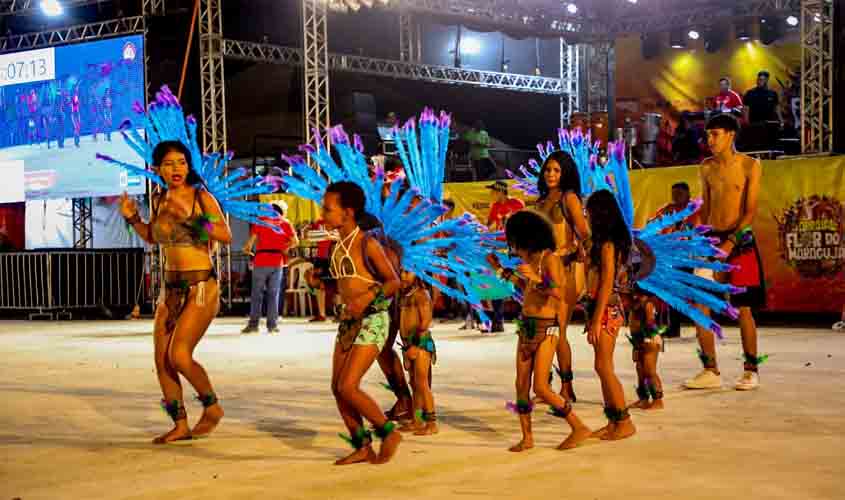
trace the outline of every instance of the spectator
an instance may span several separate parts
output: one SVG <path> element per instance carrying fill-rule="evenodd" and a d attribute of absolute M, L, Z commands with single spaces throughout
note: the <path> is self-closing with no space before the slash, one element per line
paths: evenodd
<path fill-rule="evenodd" d="M 719 81 L 720 92 L 713 98 L 715 110 L 724 113 L 731 113 L 737 115 L 742 114 L 743 101 L 738 93 L 731 89 L 731 83 L 730 79 L 726 77 L 722 77 Z"/>
<path fill-rule="evenodd" d="M 525 208 L 525 204 L 522 200 L 508 197 L 508 186 L 506 182 L 502 181 L 497 181 L 487 187 L 492 193 L 493 200 L 488 217 L 487 226 L 492 230 L 497 231 L 504 230 L 508 218 L 517 212 Z M 492 300 L 494 314 L 491 333 L 503 332 L 504 314 L 504 300 Z"/>
<path fill-rule="evenodd" d="M 251 228 L 251 234 L 243 249 L 245 253 L 252 254 L 253 244 L 255 248 L 252 279 L 251 310 L 248 325 L 241 331 L 245 334 L 257 332 L 265 296 L 266 294 L 267 328 L 269 334 L 278 333 L 277 323 L 279 314 L 280 294 L 286 269 L 289 247 L 298 245 L 298 238 L 294 229 L 285 216 L 288 206 L 283 200 L 277 200 L 271 203 L 278 214 L 275 218 L 263 217 L 259 219 L 272 227 L 254 224 Z"/>
<path fill-rule="evenodd" d="M 689 117 L 686 113 L 682 113 L 672 141 L 672 151 L 674 162 L 681 164 L 690 164 L 699 163 L 701 158 L 701 147 L 702 137 L 698 129 L 690 123 Z"/>
<path fill-rule="evenodd" d="M 770 75 L 768 71 L 760 71 L 757 76 L 757 86 L 746 93 L 743 99 L 746 107 L 746 120 L 750 124 L 764 123 L 770 121 L 776 121 L 782 124 L 783 122 L 779 106 L 778 94 L 774 91 L 768 88 L 768 84 Z"/>
<path fill-rule="evenodd" d="M 469 155 L 473 168 L 480 179 L 489 179 L 495 176 L 496 171 L 496 167 L 490 156 L 489 149 L 491 142 L 483 121 L 479 120 L 474 123 L 471 130 L 464 133 L 463 138 L 469 145 Z"/>

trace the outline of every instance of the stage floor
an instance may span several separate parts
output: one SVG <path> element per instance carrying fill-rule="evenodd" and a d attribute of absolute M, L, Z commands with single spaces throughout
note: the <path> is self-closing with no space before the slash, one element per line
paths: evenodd
<path fill-rule="evenodd" d="M 535 449 L 517 455 L 506 451 L 520 436 L 517 418 L 504 409 L 504 401 L 513 397 L 515 335 L 511 324 L 506 334 L 490 337 L 459 332 L 455 323 L 434 328 L 439 358 L 434 373 L 434 390 L 441 427 L 440 435 L 424 437 L 407 436 L 391 464 L 336 467 L 331 463 L 349 450 L 336 433 L 344 431 L 328 386 L 335 325 L 286 321 L 279 336 L 238 335 L 245 321 L 228 317 L 215 322 L 196 355 L 209 371 L 227 415 L 212 438 L 179 445 L 153 446 L 149 439 L 169 428 L 170 422 L 158 406 L 159 395 L 151 354 L 150 322 L 0 322 L 0 494 L 1 499 L 162 499 L 271 498 L 346 499 L 447 498 L 694 499 L 763 498 L 767 500 L 843 498 L 845 451 L 842 427 L 845 404 L 845 335 L 822 329 L 765 328 L 761 332 L 761 352 L 772 355 L 762 369 L 762 389 L 744 394 L 728 388 L 742 370 L 738 331 L 729 327 L 720 349 L 725 389 L 718 391 L 680 391 L 679 382 L 699 370 L 693 333 L 688 327 L 682 339 L 670 340 L 659 364 L 666 389 L 666 409 L 656 413 L 633 412 L 638 435 L 614 444 L 594 440 L 574 451 L 560 452 L 554 449 L 566 435 L 566 424 L 542 411 L 534 412 Z M 574 342 L 578 414 L 592 427 L 603 425 L 600 389 L 592 370 L 592 353 L 578 327 L 570 327 L 569 336 Z M 627 342 L 621 334 L 616 353 L 617 371 L 631 399 L 635 378 Z M 393 401 L 376 366 L 363 384 L 386 408 Z M 187 400 L 191 424 L 200 414 L 199 403 Z"/>

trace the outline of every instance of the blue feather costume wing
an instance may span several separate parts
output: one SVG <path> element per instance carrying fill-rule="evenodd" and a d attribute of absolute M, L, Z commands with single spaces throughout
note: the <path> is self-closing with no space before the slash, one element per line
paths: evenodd
<path fill-rule="evenodd" d="M 592 143 L 589 132 L 584 134 L 578 129 L 570 131 L 561 128 L 558 132 L 558 148 L 571 156 L 577 166 L 581 184 L 582 196 L 586 197 L 599 190 L 607 190 L 613 193 L 634 242 L 633 249 L 646 264 L 645 269 L 631 279 L 643 289 L 653 294 L 701 326 L 721 336 L 721 326 L 696 308 L 695 304 L 705 305 L 714 312 L 736 318 L 739 313 L 724 298 L 726 294 L 735 294 L 744 290 L 727 284 L 718 283 L 692 274 L 689 269 L 708 269 L 718 272 L 731 271 L 734 267 L 717 260 L 722 253 L 705 234 L 710 228 L 700 226 L 689 230 L 664 234 L 664 230 L 695 213 L 700 206 L 700 201 L 693 201 L 684 210 L 652 221 L 640 230 L 634 229 L 634 209 L 625 154 L 626 147 L 623 141 L 608 143 L 608 163 L 602 166 L 597 160 L 599 142 Z M 521 169 L 521 175 L 510 173 L 511 177 L 517 179 L 517 187 L 529 194 L 536 194 L 536 183 L 539 172 L 535 162 L 533 170 Z M 537 145 L 543 162 L 555 150 L 553 142 Z M 535 188 L 520 187 L 533 181 Z"/>
<path fill-rule="evenodd" d="M 237 169 L 227 173 L 227 166 L 232 157 L 232 152 L 204 154 L 200 150 L 197 139 L 197 122 L 191 115 L 186 118 L 177 98 L 171 92 L 167 86 L 163 86 L 145 112 L 141 103 L 135 103 L 132 108 L 139 116 L 139 121 L 147 134 L 145 140 L 128 119 L 120 125 L 120 132 L 130 148 L 138 154 L 146 165 L 152 165 L 155 146 L 164 141 L 178 141 L 185 145 L 190 152 L 192 165 L 208 191 L 218 202 L 224 212 L 251 223 L 266 225 L 259 217 L 275 217 L 276 213 L 269 204 L 243 200 L 244 197 L 274 192 L 276 186 L 260 177 L 249 177 L 244 169 Z M 136 175 L 140 175 L 161 186 L 166 185 L 159 176 L 142 165 L 135 165 L 119 161 L 105 155 L 97 154 L 98 159 L 119 166 Z"/>
<path fill-rule="evenodd" d="M 491 274 L 486 259 L 487 254 L 504 248 L 504 242 L 498 240 L 500 233 L 491 233 L 468 213 L 454 219 L 440 220 L 446 209 L 440 204 L 449 132 L 449 116 L 443 112 L 438 119 L 431 110 L 425 110 L 420 120 L 419 137 L 415 121 L 408 121 L 397 134 L 397 147 L 403 159 L 411 188 L 400 194 L 400 182 L 391 183 L 386 196 L 382 196 L 385 173 L 377 168 L 373 176 L 366 162 L 360 139 L 356 136 L 351 140 L 340 125 L 329 129 L 328 136 L 341 162 L 336 162 L 315 132 L 314 144 L 301 146 L 302 151 L 309 153 L 319 171 L 311 167 L 302 156 L 283 157 L 292 167 L 283 180 L 292 194 L 320 203 L 328 184 L 341 181 L 350 181 L 361 187 L 366 196 L 365 210 L 382 222 L 384 234 L 402 248 L 402 268 L 413 273 L 448 296 L 470 303 L 486 321 L 480 301 L 492 297 L 499 298 L 512 294 L 514 289 Z M 442 283 L 438 277 L 453 278 L 459 286 L 453 287 Z M 487 279 L 476 283 L 472 278 L 481 274 Z"/>

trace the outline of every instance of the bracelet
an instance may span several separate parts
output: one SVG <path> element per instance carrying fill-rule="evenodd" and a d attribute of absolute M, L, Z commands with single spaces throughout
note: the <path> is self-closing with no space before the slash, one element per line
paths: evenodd
<path fill-rule="evenodd" d="M 134 225 L 143 221 L 137 211 L 136 213 L 129 217 L 124 217 L 126 223 L 130 225 Z"/>

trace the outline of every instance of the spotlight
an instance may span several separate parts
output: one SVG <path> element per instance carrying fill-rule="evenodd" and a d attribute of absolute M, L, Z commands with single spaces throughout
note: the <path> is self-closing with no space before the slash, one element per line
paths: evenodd
<path fill-rule="evenodd" d="M 63 12 L 63 8 L 58 0 L 41 0 L 40 6 L 45 15 L 52 17 L 61 15 Z"/>
<path fill-rule="evenodd" d="M 481 44 L 479 40 L 475 38 L 462 38 L 460 45 L 461 53 L 469 55 L 475 55 L 479 53 L 481 49 Z"/>
<path fill-rule="evenodd" d="M 674 30 L 670 32 L 670 47 L 677 49 L 681 49 L 686 48 L 686 43 L 683 32 L 682 30 Z"/>
<path fill-rule="evenodd" d="M 578 9 L 577 5 L 573 3 L 569 3 L 566 8 L 569 13 L 573 15 L 577 14 L 578 10 Z"/>
<path fill-rule="evenodd" d="M 738 40 L 746 41 L 751 39 L 749 23 L 745 22 L 740 22 L 735 25 L 735 33 Z"/>
<path fill-rule="evenodd" d="M 632 4 L 636 4 L 637 2 L 637 0 L 627 0 L 628 2 Z"/>
<path fill-rule="evenodd" d="M 783 36 L 786 28 L 782 23 L 778 23 L 773 19 L 762 18 L 761 20 L 760 31 L 760 41 L 765 45 L 769 45 L 775 42 Z M 768 21 L 764 23 L 763 21 Z"/>
<path fill-rule="evenodd" d="M 818 23 L 821 22 L 821 14 L 819 13 L 815 13 L 813 17 L 813 21 Z"/>
<path fill-rule="evenodd" d="M 700 36 L 699 32 L 693 29 L 688 32 L 688 37 L 693 40 L 698 40 Z"/>
<path fill-rule="evenodd" d="M 796 16 L 792 15 L 791 15 L 786 18 L 786 21 L 789 26 L 794 26 L 792 27 L 798 26 L 799 22 L 799 20 Z"/>

